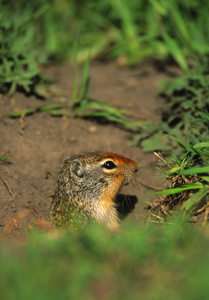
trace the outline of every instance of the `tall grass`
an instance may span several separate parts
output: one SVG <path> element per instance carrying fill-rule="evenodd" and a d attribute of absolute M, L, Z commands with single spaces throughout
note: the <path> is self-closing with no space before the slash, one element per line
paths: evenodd
<path fill-rule="evenodd" d="M 78 57 L 79 61 L 85 61 L 91 48 L 91 58 L 99 57 L 106 58 L 117 58 L 125 64 L 132 64 L 148 58 L 161 59 L 172 58 L 184 71 L 188 71 L 189 67 L 194 64 L 197 57 L 207 55 L 209 51 L 209 30 L 207 12 L 209 8 L 209 2 L 205 0 L 200 3 L 194 0 L 189 2 L 176 0 L 168 1 L 143 0 L 137 1 L 105 0 L 95 1 L 89 0 L 82 3 L 78 1 L 54 0 L 35 0 L 29 1 L 22 0 L 17 2 L 2 1 L 0 5 L 1 34 L 0 67 L 0 88 L 2 89 L 9 84 L 9 90 L 12 94 L 18 87 L 22 87 L 27 91 L 31 91 L 31 86 L 36 85 L 36 81 L 41 79 L 38 64 L 72 58 L 75 33 L 79 38 L 80 49 Z"/>

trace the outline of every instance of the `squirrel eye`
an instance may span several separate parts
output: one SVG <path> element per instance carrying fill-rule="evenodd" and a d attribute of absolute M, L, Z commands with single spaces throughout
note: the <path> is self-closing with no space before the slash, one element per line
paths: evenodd
<path fill-rule="evenodd" d="M 107 169 L 112 169 L 116 168 L 116 165 L 111 161 L 107 161 L 101 166 Z"/>

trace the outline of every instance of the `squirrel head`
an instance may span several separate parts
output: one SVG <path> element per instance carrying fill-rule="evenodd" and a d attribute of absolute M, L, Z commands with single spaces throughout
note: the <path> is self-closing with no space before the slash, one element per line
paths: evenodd
<path fill-rule="evenodd" d="M 66 200 L 70 205 L 86 212 L 91 218 L 100 220 L 106 218 L 111 211 L 115 209 L 115 205 L 114 199 L 123 186 L 128 184 L 134 178 L 135 174 L 138 170 L 138 164 L 134 161 L 120 155 L 109 152 L 87 152 L 72 156 L 65 159 L 62 164 L 61 171 L 59 172 L 55 195 L 55 203 L 56 199 L 60 204 L 60 197 Z M 116 210 L 115 210 L 114 215 L 116 215 Z"/>
<path fill-rule="evenodd" d="M 72 188 L 82 191 L 83 187 L 83 193 L 91 192 L 97 192 L 98 197 L 100 193 L 106 194 L 110 193 L 112 198 L 120 191 L 123 186 L 129 184 L 132 179 L 134 178 L 135 174 L 138 170 L 138 164 L 134 161 L 120 155 L 109 152 L 87 152 L 67 158 L 63 161 L 62 167 L 68 174 L 65 179 L 71 181 L 73 185 Z"/>

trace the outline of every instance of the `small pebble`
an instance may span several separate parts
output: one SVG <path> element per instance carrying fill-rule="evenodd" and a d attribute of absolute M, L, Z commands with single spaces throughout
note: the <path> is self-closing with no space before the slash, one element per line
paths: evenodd
<path fill-rule="evenodd" d="M 95 133 L 97 131 L 97 127 L 95 126 L 90 126 L 89 129 L 90 134 L 91 133 Z"/>

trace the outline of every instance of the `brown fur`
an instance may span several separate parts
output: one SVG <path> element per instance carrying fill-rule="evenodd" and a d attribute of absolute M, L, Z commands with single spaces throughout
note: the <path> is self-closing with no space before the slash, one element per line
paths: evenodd
<path fill-rule="evenodd" d="M 50 214 L 50 220 L 55 226 L 67 228 L 70 224 L 74 225 L 75 221 L 78 226 L 84 225 L 89 221 L 104 223 L 109 229 L 117 229 L 119 225 L 119 221 L 115 203 L 115 198 L 119 191 L 133 179 L 138 168 L 138 164 L 134 161 L 120 155 L 109 152 L 87 152 L 77 155 L 75 155 L 64 160 L 60 171 L 58 175 L 54 200 L 51 207 Z M 105 162 L 112 162 L 116 166 L 111 169 L 104 167 Z"/>

